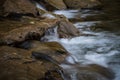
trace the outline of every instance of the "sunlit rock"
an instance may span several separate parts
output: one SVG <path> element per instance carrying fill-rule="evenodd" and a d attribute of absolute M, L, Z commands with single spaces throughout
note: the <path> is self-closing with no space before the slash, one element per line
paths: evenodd
<path fill-rule="evenodd" d="M 47 29 L 51 28 L 56 26 L 59 21 L 60 20 L 54 19 L 49 19 L 37 20 L 33 18 L 31 20 L 27 19 L 27 21 L 22 20 L 25 22 L 20 21 L 22 22 L 18 21 L 9 21 L 11 20 L 5 21 L 1 21 L 1 28 L 0 32 L 1 32 L 0 34 L 2 35 L 1 37 L 2 41 L 3 41 L 7 44 L 11 44 L 16 42 L 20 42 L 28 39 L 39 39 L 43 36 Z M 32 20 L 32 25 L 31 23 Z"/>

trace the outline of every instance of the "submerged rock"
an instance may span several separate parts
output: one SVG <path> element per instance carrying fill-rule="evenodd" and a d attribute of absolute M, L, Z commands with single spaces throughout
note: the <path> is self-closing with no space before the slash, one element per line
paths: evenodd
<path fill-rule="evenodd" d="M 113 80 L 115 76 L 116 75 L 112 72 L 113 71 L 108 68 L 95 64 L 81 65 L 83 64 L 79 65 L 75 64 L 76 65 L 72 64 L 74 65 L 69 65 L 71 66 L 65 69 L 66 70 L 65 73 L 66 77 L 70 79 L 70 80 L 74 78 L 78 79 L 79 80 Z M 70 76 L 70 75 L 74 75 L 75 76 Z"/>
<path fill-rule="evenodd" d="M 85 8 L 91 8 L 96 7 L 101 5 L 101 3 L 97 0 L 64 0 L 65 4 L 70 8 L 76 9 Z"/>
<path fill-rule="evenodd" d="M 7 21 L 0 21 L 1 23 L 1 28 L 0 32 L 2 41 L 3 41 L 8 44 L 13 44 L 11 43 L 19 42 L 29 39 L 37 39 L 35 38 L 39 39 L 38 38 L 40 39 L 42 35 L 43 36 L 47 29 L 55 27 L 59 21 L 60 20 L 54 19 L 50 19 L 36 20 L 34 19 L 32 20 L 28 21 L 30 20 L 23 22 L 25 21 L 21 22 L 23 21 L 9 21 L 11 20 Z"/>
<path fill-rule="evenodd" d="M 1 51 L 0 56 L 0 80 L 42 80 L 40 79 L 45 80 L 44 78 L 49 77 L 51 75 L 55 75 L 50 77 L 53 78 L 60 78 L 58 79 L 63 80 L 62 76 L 62 72 L 61 74 L 58 72 L 52 72 L 55 71 L 62 71 L 62 69 L 57 65 L 53 63 L 46 61 L 40 60 L 38 61 L 32 58 L 31 59 L 31 55 L 30 51 L 25 50 L 11 47 L 5 46 L 1 46 L 0 49 L 0 53 Z M 46 80 L 50 80 L 49 78 Z M 49 72 L 50 74 L 47 73 Z"/>
<path fill-rule="evenodd" d="M 37 14 L 37 10 L 35 5 L 29 0 L 1 0 L 0 3 L 0 16 L 7 16 L 11 14 L 20 14 L 25 15 L 26 14 L 30 14 L 34 16 L 38 15 Z"/>

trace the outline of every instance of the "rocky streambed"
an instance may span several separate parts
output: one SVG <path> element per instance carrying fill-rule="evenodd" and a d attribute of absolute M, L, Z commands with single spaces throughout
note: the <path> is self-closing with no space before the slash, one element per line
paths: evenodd
<path fill-rule="evenodd" d="M 119 0 L 88 0 L 14 0 L 1 0 L 0 5 L 0 80 L 119 80 L 120 78 L 119 67 L 120 69 L 120 39 L 119 35 L 120 35 L 119 29 L 120 23 L 119 24 L 120 19 L 119 14 L 119 4 L 120 4 Z"/>

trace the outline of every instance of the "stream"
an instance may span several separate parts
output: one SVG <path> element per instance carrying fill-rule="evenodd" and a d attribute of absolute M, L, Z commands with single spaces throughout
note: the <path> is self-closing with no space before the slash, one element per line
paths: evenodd
<path fill-rule="evenodd" d="M 70 76 L 71 80 L 85 80 L 83 79 L 79 79 L 78 75 L 79 71 L 80 70 L 76 69 L 76 66 L 72 66 L 75 65 L 77 65 L 78 66 L 82 64 L 83 65 L 91 64 L 95 64 L 111 69 L 115 74 L 115 78 L 112 80 L 120 80 L 120 39 L 119 35 L 116 35 L 116 33 L 103 30 L 99 31 L 92 30 L 91 27 L 101 23 L 101 21 L 97 21 L 99 20 L 95 21 L 85 21 L 79 22 L 81 21 L 75 22 L 74 23 L 75 27 L 79 29 L 83 34 L 90 34 L 87 36 L 80 36 L 69 39 L 59 39 L 57 33 L 57 28 L 55 28 L 53 32 L 53 30 L 48 30 L 47 35 L 43 37 L 47 39 L 48 39 L 49 42 L 54 41 L 56 41 L 62 44 L 71 54 L 72 55 L 66 58 L 66 62 L 72 64 L 72 65 L 68 65 L 66 64 L 62 64 L 59 66 L 63 67 Z M 103 13 L 96 10 L 97 11 L 93 10 L 58 10 L 53 12 L 56 14 L 62 14 L 68 18 L 69 19 L 84 18 L 88 16 L 95 16 L 99 14 L 103 14 Z M 96 80 L 109 80 L 107 79 L 102 78 L 100 79 L 93 79 Z M 85 79 L 88 80 L 93 80 L 91 79 Z M 99 75 L 94 75 L 97 76 Z"/>

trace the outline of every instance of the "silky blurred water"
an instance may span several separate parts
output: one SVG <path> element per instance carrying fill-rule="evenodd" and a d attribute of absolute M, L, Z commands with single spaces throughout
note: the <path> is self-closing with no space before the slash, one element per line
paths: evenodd
<path fill-rule="evenodd" d="M 76 22 L 74 25 L 84 34 L 90 34 L 90 36 L 80 36 L 70 39 L 59 39 L 57 33 L 57 29 L 56 27 L 53 31 L 52 29 L 48 31 L 49 35 L 47 34 L 44 38 L 48 40 L 49 41 L 56 41 L 62 44 L 71 54 L 72 55 L 66 58 L 66 59 L 69 63 L 73 64 L 77 63 L 88 64 L 97 64 L 102 66 L 107 67 L 111 69 L 115 72 L 115 76 L 116 76 L 114 80 L 120 80 L 120 36 L 119 36 L 114 33 L 106 31 L 102 31 L 98 32 L 91 30 L 91 27 L 96 25 L 97 24 L 101 23 L 101 21 L 85 21 L 83 22 Z M 94 11 L 93 13 L 89 10 L 80 11 L 78 10 L 57 10 L 59 11 L 54 11 L 55 14 L 61 14 L 67 17 L 68 18 L 75 18 L 79 16 L 79 18 L 85 17 L 93 15 L 95 15 L 99 14 L 99 11 Z M 74 75 L 71 74 L 73 79 L 71 80 L 77 80 L 75 76 L 76 72 L 77 71 L 73 71 Z M 64 65 L 60 65 L 63 66 L 65 68 L 70 68 L 70 66 Z M 48 17 L 50 17 L 49 14 Z"/>

